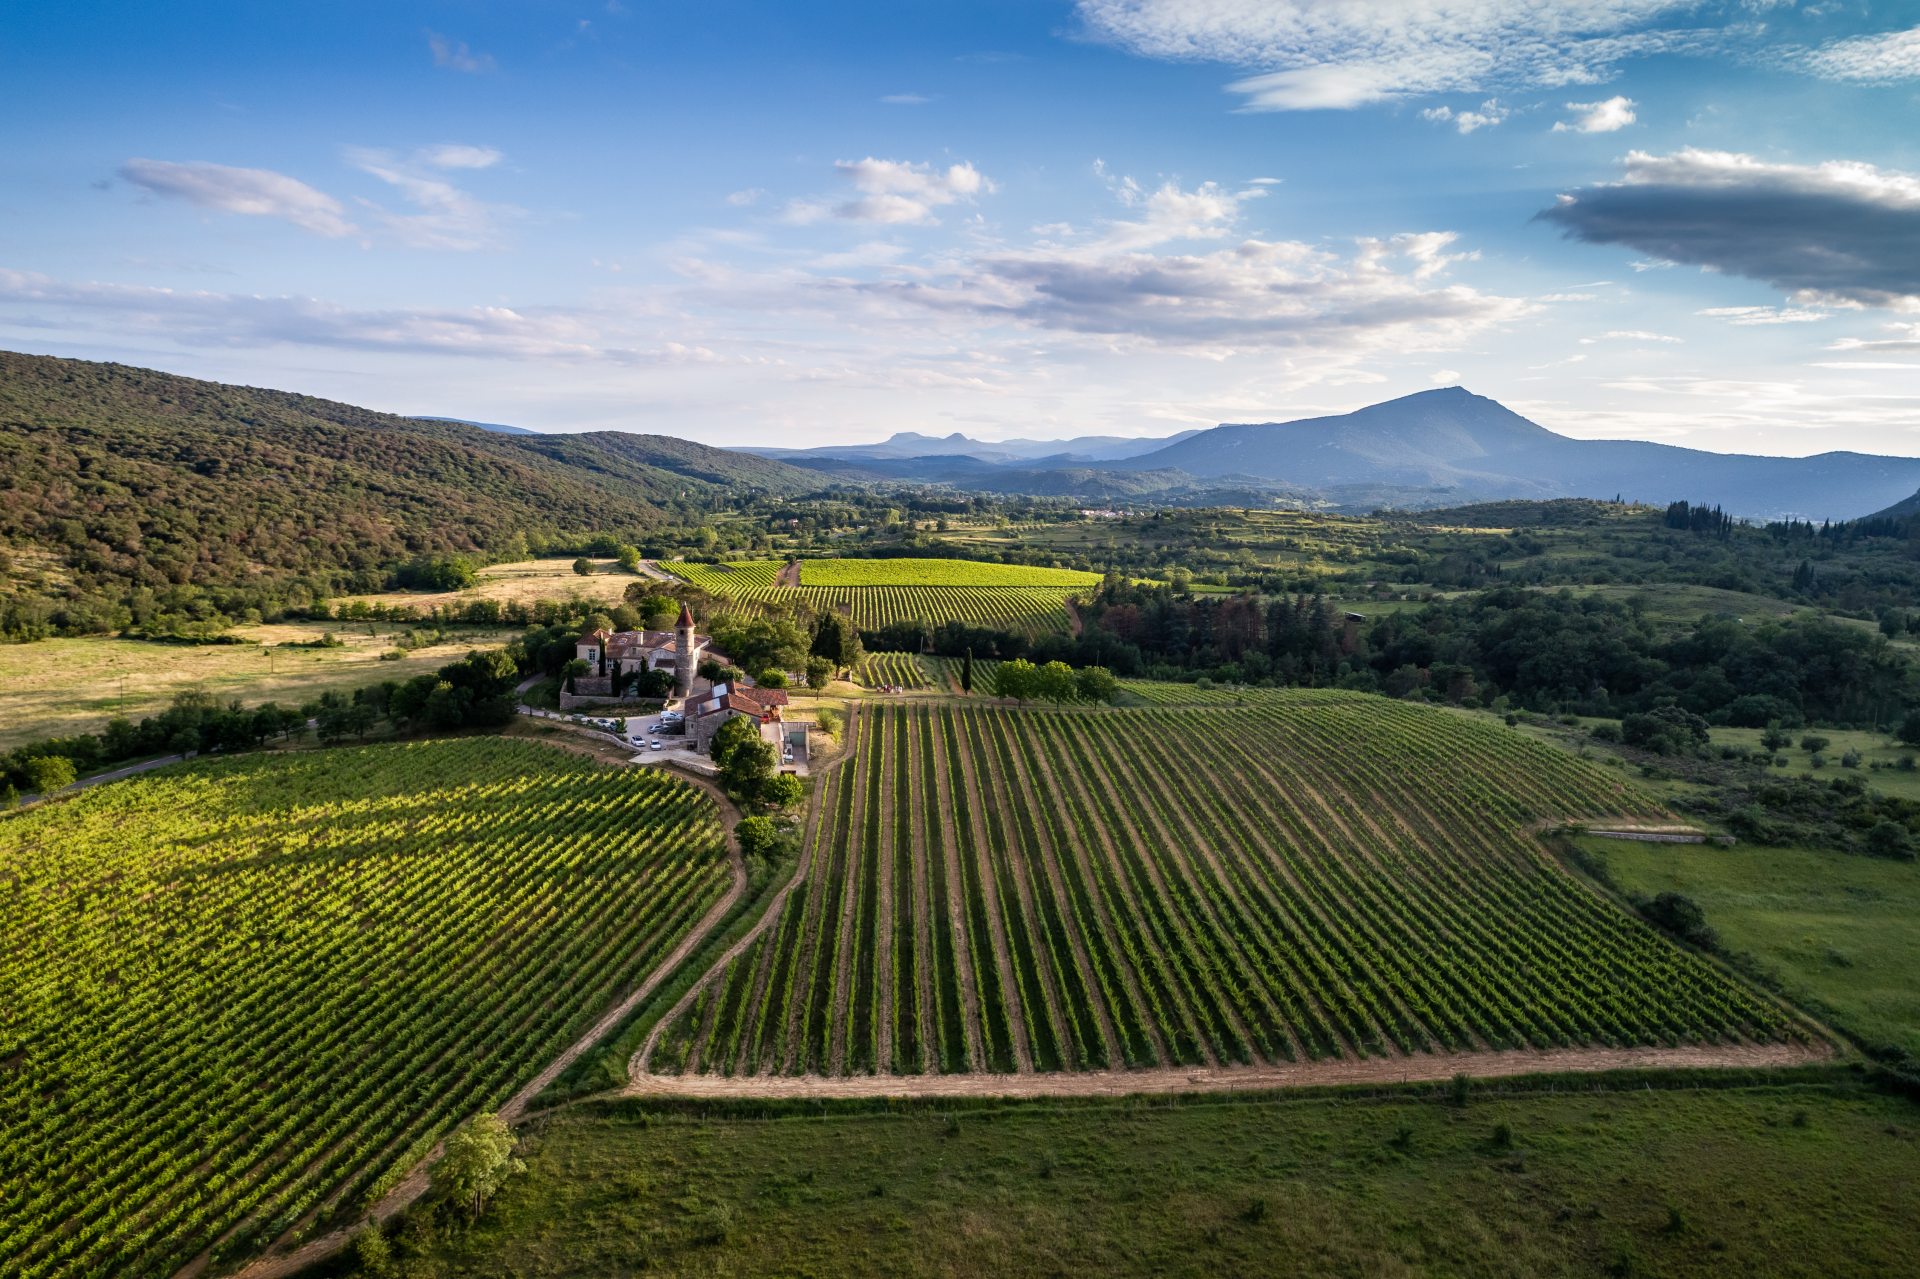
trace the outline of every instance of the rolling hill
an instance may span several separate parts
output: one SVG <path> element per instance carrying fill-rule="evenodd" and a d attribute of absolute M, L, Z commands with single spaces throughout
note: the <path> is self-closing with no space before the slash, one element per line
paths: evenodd
<path fill-rule="evenodd" d="M 674 518 L 673 508 L 753 491 L 795 493 L 824 487 L 820 475 L 778 462 L 665 437 L 608 432 L 561 436 L 506 434 L 467 424 L 425 421 L 286 392 L 236 387 L 118 365 L 0 352 L 0 550 L 8 556 L 10 585 L 39 601 L 65 598 L 56 608 L 142 607 L 130 592 L 163 599 L 178 588 L 254 588 L 305 579 L 308 590 L 377 589 L 382 567 L 416 555 L 495 551 L 521 537 L 559 541 L 605 533 L 636 539 Z"/>

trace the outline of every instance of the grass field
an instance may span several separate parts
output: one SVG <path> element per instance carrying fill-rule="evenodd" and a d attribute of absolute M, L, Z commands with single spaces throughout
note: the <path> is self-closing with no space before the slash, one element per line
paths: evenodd
<path fill-rule="evenodd" d="M 1677 890 L 1699 903 L 1727 949 L 1753 956 L 1778 973 L 1787 990 L 1831 1010 L 1843 1026 L 1872 1041 L 1895 1044 L 1920 1055 L 1920 865 L 1798 849 L 1653 845 L 1583 838 L 1581 844 L 1602 854 L 1612 879 L 1623 889 L 1648 895 Z"/>
<path fill-rule="evenodd" d="M 454 641 L 418 649 L 395 661 L 380 661 L 403 629 L 379 623 L 371 635 L 366 623 L 289 624 L 235 627 L 233 634 L 249 642 L 237 645 L 185 645 L 105 638 L 50 639 L 23 645 L 0 645 L 0 750 L 32 740 L 97 730 L 115 715 L 137 720 L 165 709 L 176 692 L 201 688 L 223 701 L 237 699 L 250 705 L 271 700 L 296 706 L 327 691 L 347 691 L 387 679 L 405 679 L 457 660 L 473 648 L 499 645 L 507 633 L 462 628 Z M 282 648 L 278 645 L 316 640 L 331 632 L 345 645 L 338 648 Z"/>
<path fill-rule="evenodd" d="M 1464 1108 L 1415 1097 L 1315 1097 L 1174 1104 L 1022 1105 L 944 1114 L 929 1110 L 736 1119 L 596 1106 L 567 1112 L 536 1128 L 526 1147 L 530 1173 L 510 1183 L 482 1223 L 468 1231 L 403 1227 L 396 1250 L 420 1279 L 497 1275 L 527 1279 L 638 1274 L 844 1276 L 1297 1276 L 1567 1279 L 1608 1275 L 1870 1277 L 1920 1273 L 1920 1127 L 1911 1104 L 1840 1082 L 1661 1092 L 1624 1082 L 1612 1090 L 1476 1096 Z"/>
<path fill-rule="evenodd" d="M 1293 692 L 1249 709 L 1029 712 L 965 705 L 869 707 L 861 712 L 854 757 L 826 781 L 812 876 L 757 945 L 723 970 L 668 1029 L 647 1064 L 651 1071 L 739 1075 L 1009 1072 L 1280 1062 L 1512 1048 L 1770 1040 L 1795 1033 L 1779 1010 L 1573 881 L 1525 833 L 1530 825 L 1582 816 L 1659 816 L 1654 804 L 1613 775 L 1494 725 L 1360 694 Z"/>
<path fill-rule="evenodd" d="M 371 1189 L 404 1171 L 454 1120 L 503 1101 L 666 955 L 730 881 L 712 802 L 652 770 L 612 770 L 530 742 L 475 738 L 238 759 L 171 770 L 0 821 L 0 1272 L 8 1276 L 166 1276 L 233 1231 L 219 1257 L 251 1253 L 329 1204 L 359 1211 Z"/>
<path fill-rule="evenodd" d="M 1778 775 L 1797 775 L 1826 780 L 1841 776 L 1858 775 L 1881 792 L 1911 800 L 1920 800 L 1920 769 L 1902 770 L 1897 766 L 1902 758 L 1920 756 L 1920 750 L 1900 743 L 1886 732 L 1819 728 L 1792 731 L 1793 744 L 1778 754 L 1787 758 L 1787 768 L 1772 770 Z M 1738 745 L 1759 751 L 1764 730 L 1715 726 L 1710 733 L 1714 745 Z M 1815 767 L 1812 753 L 1799 746 L 1801 738 L 1811 734 L 1829 739 L 1821 766 Z M 1848 750 L 1858 751 L 1862 759 L 1858 770 L 1843 768 L 1841 759 Z"/>
<path fill-rule="evenodd" d="M 445 606 L 455 607 L 479 600 L 527 604 L 542 600 L 565 600 L 578 597 L 609 605 L 621 603 L 627 586 L 647 579 L 621 570 L 615 560 L 593 560 L 593 574 L 584 577 L 573 571 L 574 556 L 488 565 L 478 570 L 476 585 L 464 590 L 440 592 L 394 591 L 340 598 L 337 605 L 361 601 L 372 604 L 428 610 Z"/>
<path fill-rule="evenodd" d="M 711 595 L 752 605 L 797 601 L 818 612 L 843 609 L 859 628 L 872 630 L 897 621 L 922 621 L 936 626 L 951 621 L 1020 632 L 1032 637 L 1069 630 L 1066 600 L 1083 586 L 1022 584 L 1035 575 L 1064 574 L 1064 570 L 1033 569 L 950 560 L 827 560 L 803 562 L 802 583 L 812 582 L 814 573 L 855 580 L 890 576 L 908 579 L 894 585 L 870 580 L 860 584 L 782 586 L 775 583 L 783 564 L 776 561 L 750 561 L 713 565 L 675 562 L 663 565 Z M 1098 582 L 1095 574 L 1074 574 L 1071 579 Z M 979 584 L 996 576 L 1007 579 L 1003 584 Z"/>

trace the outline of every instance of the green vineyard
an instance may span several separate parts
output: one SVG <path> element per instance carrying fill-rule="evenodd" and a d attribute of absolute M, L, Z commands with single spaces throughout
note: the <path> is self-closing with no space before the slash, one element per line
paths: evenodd
<path fill-rule="evenodd" d="M 855 674 L 856 682 L 868 688 L 894 687 L 909 690 L 925 689 L 932 686 L 919 657 L 907 653 L 870 653 L 865 656 Z"/>
<path fill-rule="evenodd" d="M 896 559 L 826 559 L 802 561 L 798 583 L 803 587 L 937 587 L 981 589 L 1038 588 L 1061 590 L 1090 590 L 1099 584 L 1101 575 L 1087 571 L 981 562 L 943 558 L 927 559 L 902 558 Z"/>
<path fill-rule="evenodd" d="M 1658 816 L 1659 806 L 1612 774 L 1513 733 L 1437 710 L 1355 694 L 1293 691 L 1252 707 L 1037 712 L 968 705 L 868 706 L 859 713 L 849 762 L 827 775 L 809 844 L 810 873 L 758 941 L 717 973 L 661 1036 L 645 1066 L 655 1073 L 856 1075 L 1223 1065 L 1500 1049 L 1764 1041 L 1795 1034 L 1781 1010 L 1591 892 L 1548 860 L 1529 831 L 1540 823 L 1599 816 Z"/>
<path fill-rule="evenodd" d="M 723 895 L 730 880 L 714 804 L 689 787 L 648 771 L 613 771 L 543 746 L 488 737 L 197 764 L 0 821 L 0 1273 L 9 1276 L 167 1276 L 211 1248 L 215 1259 L 252 1252 L 332 1205 L 357 1213 L 462 1117 L 502 1103 L 656 965 Z"/>
<path fill-rule="evenodd" d="M 937 627 L 949 622 L 1020 632 L 1032 638 L 1069 630 L 1068 599 L 1098 583 L 1098 575 L 951 560 L 806 561 L 801 569 L 802 586 L 784 586 L 776 583 L 784 564 L 774 561 L 751 561 L 726 564 L 662 563 L 690 584 L 719 598 L 751 607 L 797 602 L 817 612 L 844 611 L 860 629 L 875 630 L 895 622 L 921 621 Z M 835 579 L 834 584 L 811 585 L 817 574 Z"/>

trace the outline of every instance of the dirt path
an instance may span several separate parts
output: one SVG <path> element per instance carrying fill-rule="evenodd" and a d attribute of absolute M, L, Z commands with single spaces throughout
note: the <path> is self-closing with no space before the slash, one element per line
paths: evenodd
<path fill-rule="evenodd" d="M 1541 1073 L 1575 1073 L 1643 1069 L 1775 1068 L 1827 1061 L 1832 1055 L 1824 1045 L 1786 1044 L 1517 1051 L 1336 1060 L 1211 1069 L 1189 1068 L 1042 1074 L 873 1076 L 847 1077 L 796 1076 L 753 1080 L 714 1077 L 637 1076 L 620 1092 L 621 1096 L 779 1099 L 991 1097 L 1079 1097 L 1278 1090 L 1284 1088 L 1444 1081 L 1459 1073 L 1483 1080 Z"/>
<path fill-rule="evenodd" d="M 629 1060 L 628 1071 L 631 1076 L 644 1076 L 647 1061 L 666 1028 L 677 1019 L 705 988 L 716 984 L 728 967 L 778 922 L 790 895 L 813 879 L 820 856 L 819 841 L 824 811 L 827 773 L 842 766 L 853 753 L 850 748 L 814 774 L 817 782 L 803 846 L 805 851 L 795 874 L 770 900 L 760 919 L 718 957 L 705 974 L 686 991 L 678 1002 L 659 1018 L 647 1039 Z M 853 744 L 854 717 L 850 716 L 846 732 L 849 748 Z M 750 1070 L 741 1077 L 752 1078 Z M 757 1010 L 758 1003 L 748 1005 Z"/>
<path fill-rule="evenodd" d="M 1084 628 L 1084 623 L 1072 599 L 1063 601 L 1069 622 L 1070 634 L 1076 639 L 1082 636 Z"/>
<path fill-rule="evenodd" d="M 718 786 L 704 778 L 674 769 L 675 776 L 716 799 L 733 882 L 728 890 L 644 980 L 501 1106 L 497 1113 L 510 1124 L 522 1117 L 531 1101 L 580 1058 L 608 1036 L 683 963 L 739 901 L 747 889 L 747 873 L 735 832 L 740 814 Z M 233 1279 L 282 1279 L 346 1249 L 362 1222 L 324 1234 L 289 1253 L 264 1255 L 233 1274 Z M 430 1167 L 444 1152 L 437 1144 L 419 1166 L 384 1195 L 370 1212 L 372 1219 L 383 1223 L 419 1200 L 430 1187 Z M 187 1279 L 205 1269 L 204 1257 L 184 1268 L 175 1279 Z"/>
<path fill-rule="evenodd" d="M 796 559 L 783 566 L 776 578 L 776 586 L 798 588 L 800 584 L 802 560 Z"/>

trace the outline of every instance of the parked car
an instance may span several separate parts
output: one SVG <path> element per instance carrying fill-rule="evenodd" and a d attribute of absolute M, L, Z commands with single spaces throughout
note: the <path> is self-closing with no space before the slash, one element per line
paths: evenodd
<path fill-rule="evenodd" d="M 663 749 L 662 743 L 658 740 L 654 740 L 650 742 L 650 749 L 656 751 Z"/>

